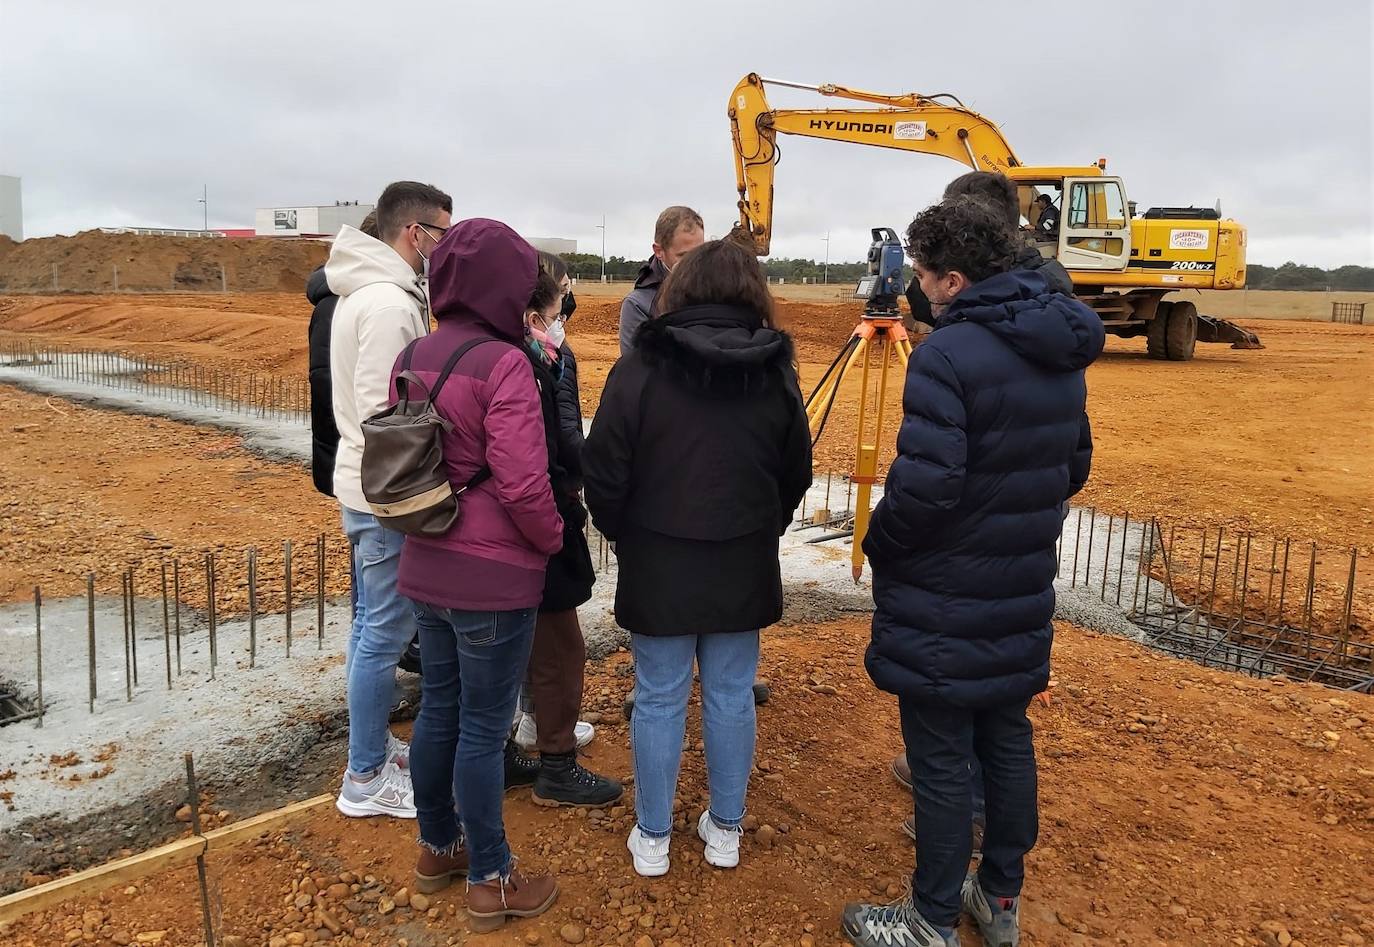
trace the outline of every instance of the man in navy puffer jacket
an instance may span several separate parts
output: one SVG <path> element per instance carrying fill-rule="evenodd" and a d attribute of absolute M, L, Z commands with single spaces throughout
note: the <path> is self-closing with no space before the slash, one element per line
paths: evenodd
<path fill-rule="evenodd" d="M 1014 267 L 1019 237 L 986 203 L 957 198 L 921 212 L 908 230 L 908 247 L 924 292 L 943 313 L 911 359 L 904 394 L 904 417 L 882 500 L 875 510 L 863 548 L 873 564 L 876 611 L 865 665 L 877 686 L 897 695 L 916 799 L 917 857 L 913 901 L 883 908 L 853 904 L 845 910 L 844 929 L 855 943 L 938 947 L 958 943 L 955 932 L 961 908 L 972 914 L 988 943 L 1016 945 L 1023 860 L 1038 835 L 1036 775 L 1027 703 L 1048 684 L 1058 537 L 1068 501 L 1087 482 L 1092 448 L 1083 371 L 1102 351 L 1105 331 L 1097 314 L 1073 298 L 1049 291 L 1043 274 Z M 971 762 L 983 764 L 987 824 L 978 875 L 964 879 L 972 848 Z"/>

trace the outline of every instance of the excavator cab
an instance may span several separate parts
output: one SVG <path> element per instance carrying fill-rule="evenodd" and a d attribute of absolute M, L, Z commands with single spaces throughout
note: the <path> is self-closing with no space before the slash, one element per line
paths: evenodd
<path fill-rule="evenodd" d="M 1072 270 L 1089 270 L 1124 271 L 1131 256 L 1131 230 L 1125 190 L 1120 178 L 1108 177 L 1077 178 L 1068 176 L 1063 182 L 1063 205 L 1060 215 L 1058 257 L 1061 264 Z"/>

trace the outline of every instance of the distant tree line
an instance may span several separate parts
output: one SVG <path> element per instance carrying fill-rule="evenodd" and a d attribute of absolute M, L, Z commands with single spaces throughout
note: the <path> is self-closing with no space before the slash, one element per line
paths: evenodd
<path fill-rule="evenodd" d="M 1278 267 L 1250 264 L 1247 268 L 1247 288 L 1259 290 L 1322 290 L 1374 292 L 1374 267 L 1348 265 L 1330 270 L 1288 262 Z M 773 280 L 784 279 L 787 283 L 820 282 L 826 278 L 826 264 L 814 260 L 794 258 L 770 258 L 763 261 L 766 273 Z M 593 253 L 562 254 L 574 278 L 598 280 L 601 274 L 601 258 Z M 867 264 L 860 262 L 831 262 L 828 268 L 828 282 L 842 284 L 855 283 L 867 270 Z M 606 260 L 606 275 L 610 280 L 625 281 L 634 279 L 644 261 L 612 256 Z M 909 266 L 904 269 L 904 280 L 909 280 L 912 274 Z"/>
<path fill-rule="evenodd" d="M 762 261 L 767 276 L 774 280 L 782 279 L 788 283 L 813 282 L 820 283 L 827 278 L 825 263 L 806 259 L 772 258 Z M 602 272 L 600 255 L 584 253 L 568 253 L 561 255 L 573 277 L 579 279 L 599 280 Z M 606 261 L 605 272 L 608 279 L 618 281 L 633 280 L 645 260 L 630 260 L 617 256 L 609 256 Z M 832 263 L 828 267 L 828 282 L 846 284 L 856 282 L 867 270 L 867 264 L 860 262 Z M 911 276 L 909 266 L 906 270 L 906 279 Z"/>
<path fill-rule="evenodd" d="M 1329 270 L 1310 266 L 1300 265 L 1290 261 L 1276 268 L 1255 264 L 1248 265 L 1246 286 L 1251 289 L 1284 290 L 1374 291 L 1374 267 L 1349 265 Z"/>

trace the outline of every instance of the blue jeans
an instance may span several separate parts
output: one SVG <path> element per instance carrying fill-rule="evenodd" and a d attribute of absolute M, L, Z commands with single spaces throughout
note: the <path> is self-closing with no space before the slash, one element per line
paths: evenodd
<path fill-rule="evenodd" d="M 980 710 L 917 703 L 899 698 L 902 727 L 913 778 L 917 834 L 916 869 L 912 880 L 916 906 L 927 921 L 940 926 L 956 926 L 961 912 L 960 893 L 972 852 L 974 762 L 981 764 L 986 813 L 983 855 L 978 873 L 981 886 L 991 897 L 1019 897 L 1024 875 L 1024 857 L 1034 845 L 1038 834 L 1037 778 L 1032 727 L 1026 715 L 1026 702 Z"/>
<path fill-rule="evenodd" d="M 389 715 L 395 698 L 397 663 L 415 634 L 413 607 L 397 590 L 397 578 L 403 534 L 382 527 L 374 516 L 343 507 L 343 525 L 353 551 L 356 599 L 345 665 L 349 711 L 349 771 L 359 777 L 373 772 L 385 763 Z"/>
<path fill-rule="evenodd" d="M 423 665 L 421 708 L 412 733 L 410 764 L 422 846 L 437 853 L 449 854 L 466 839 L 470 860 L 469 880 L 473 885 L 510 872 L 511 859 L 502 816 L 504 789 L 504 750 L 530 651 L 537 609 L 491 612 L 468 612 L 415 603 Z"/>
<path fill-rule="evenodd" d="M 756 722 L 753 690 L 759 655 L 758 631 L 676 636 L 631 635 L 635 667 L 635 703 L 631 726 L 637 818 L 641 834 L 653 838 L 667 837 L 672 831 L 673 807 L 684 739 L 687 705 L 692 690 L 694 657 L 699 670 L 702 694 L 702 728 L 705 745 L 711 817 L 720 827 L 736 827 L 743 821 L 748 780 L 752 769 L 756 735 Z"/>

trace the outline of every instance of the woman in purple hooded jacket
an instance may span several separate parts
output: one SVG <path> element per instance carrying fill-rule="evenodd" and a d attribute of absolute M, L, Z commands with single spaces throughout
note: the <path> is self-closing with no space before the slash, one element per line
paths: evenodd
<path fill-rule="evenodd" d="M 407 537 L 401 554 L 398 589 L 415 603 L 424 667 L 422 706 L 413 732 L 410 760 L 421 839 L 415 886 L 422 893 L 440 890 L 461 874 L 468 876 L 468 908 L 474 930 L 493 930 L 511 916 L 532 916 L 547 910 L 558 894 L 553 876 L 525 877 L 515 869 L 502 820 L 504 750 L 529 654 L 549 556 L 561 549 L 563 526 L 551 489 L 541 402 L 530 363 L 523 351 L 525 311 L 551 277 L 540 272 L 535 250 L 504 223 L 474 218 L 454 225 L 439 242 L 430 261 L 430 294 L 438 329 L 415 344 L 410 370 L 431 385 L 451 355 L 468 341 L 483 340 L 461 356 L 435 403 L 438 413 L 453 426 L 443 437 L 444 460 L 454 489 L 466 486 L 484 466 L 491 476 L 460 495 L 458 520 L 442 538 Z"/>

